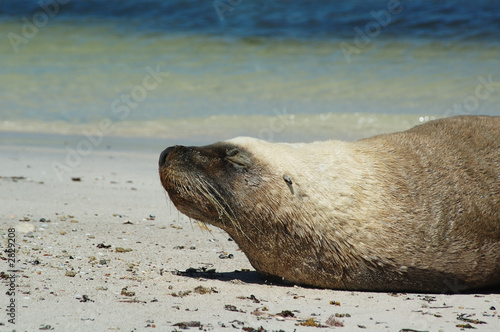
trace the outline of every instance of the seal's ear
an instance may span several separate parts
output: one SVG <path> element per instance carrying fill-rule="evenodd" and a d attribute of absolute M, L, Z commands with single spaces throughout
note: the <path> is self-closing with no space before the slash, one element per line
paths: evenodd
<path fill-rule="evenodd" d="M 225 159 L 235 166 L 239 168 L 246 168 L 250 167 L 251 163 L 249 156 L 244 152 L 240 150 L 237 148 L 232 148 L 228 150 L 227 149 Z"/>
<path fill-rule="evenodd" d="M 292 195 L 294 195 L 293 182 L 291 178 L 288 174 L 284 174 L 283 177 L 283 179 L 286 183 Z"/>

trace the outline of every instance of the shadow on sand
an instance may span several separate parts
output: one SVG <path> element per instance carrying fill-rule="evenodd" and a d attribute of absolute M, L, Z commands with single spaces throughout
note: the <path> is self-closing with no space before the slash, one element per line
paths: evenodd
<path fill-rule="evenodd" d="M 268 285 L 287 286 L 294 286 L 288 283 L 279 281 L 274 278 L 267 278 L 254 270 L 250 271 L 244 271 L 236 270 L 232 272 L 216 272 L 215 269 L 208 269 L 204 267 L 199 268 L 189 268 L 184 271 L 177 270 L 172 272 L 173 274 L 186 277 L 195 278 L 197 279 L 200 278 L 224 281 L 239 281 L 250 284 Z"/>
<path fill-rule="evenodd" d="M 272 285 L 286 287 L 291 287 L 295 285 L 271 276 L 265 276 L 254 270 L 250 271 L 244 271 L 236 270 L 232 272 L 218 272 L 214 269 L 210 269 L 203 267 L 199 268 L 189 268 L 184 271 L 172 271 L 173 274 L 197 279 L 201 278 L 224 281 L 235 281 L 235 280 L 250 284 L 267 285 Z M 420 293 L 431 294 L 466 295 L 475 294 L 479 295 L 496 294 L 500 294 L 500 286 L 495 287 L 490 287 L 482 289 L 470 290 L 456 290 L 454 291 L 449 289 L 440 293 L 416 292 L 403 292 L 406 293 Z M 306 285 L 301 285 L 302 287 L 309 288 L 318 288 Z M 392 293 L 389 291 L 380 291 L 383 293 Z"/>

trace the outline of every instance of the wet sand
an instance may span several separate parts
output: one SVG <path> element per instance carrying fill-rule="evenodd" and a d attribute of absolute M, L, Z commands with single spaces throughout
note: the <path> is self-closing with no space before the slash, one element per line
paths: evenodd
<path fill-rule="evenodd" d="M 234 242 L 222 231 L 204 226 L 180 214 L 170 203 L 158 179 L 157 166 L 158 153 L 117 150 L 92 151 L 84 155 L 70 155 L 67 150 L 51 147 L 0 146 L 0 230 L 3 248 L 7 247 L 9 235 L 16 240 L 15 266 L 9 266 L 8 252 L 0 251 L 0 265 L 2 294 L 10 293 L 1 297 L 0 331 L 28 331 L 43 330 L 66 331 L 173 331 L 182 329 L 216 331 L 314 331 L 321 327 L 330 328 L 344 326 L 343 330 L 432 331 L 454 331 L 473 327 L 481 331 L 497 331 L 500 327 L 500 293 L 446 294 L 377 293 L 326 290 L 268 283 L 258 275 Z M 15 302 L 14 326 L 5 308 Z M 12 273 L 15 278 L 14 294 L 8 291 Z"/>

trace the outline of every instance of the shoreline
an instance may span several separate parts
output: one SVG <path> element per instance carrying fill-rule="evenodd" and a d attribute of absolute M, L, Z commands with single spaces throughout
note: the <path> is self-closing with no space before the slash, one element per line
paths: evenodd
<path fill-rule="evenodd" d="M 87 140 L 98 148 L 113 147 L 130 150 L 157 147 L 161 144 L 178 144 L 203 145 L 240 136 L 249 136 L 275 142 L 307 142 L 332 139 L 355 140 L 380 134 L 406 130 L 414 126 L 441 117 L 437 115 L 348 113 L 294 114 L 285 109 L 274 109 L 269 116 L 260 115 L 230 116 L 224 115 L 174 119 L 159 119 L 148 121 L 113 121 L 105 117 L 99 121 L 86 123 L 68 123 L 60 121 L 47 122 L 41 121 L 0 121 L 0 141 L 2 145 L 13 145 L 38 146 L 53 145 L 58 146 L 75 145 L 82 140 Z"/>
<path fill-rule="evenodd" d="M 81 162 L 59 178 L 53 168 L 53 162 L 64 160 L 66 152 L 63 148 L 1 145 L 0 151 L 2 162 L 0 177 L 0 233 L 6 244 L 10 229 L 14 228 L 17 248 L 15 267 L 15 325 L 9 324 L 5 309 L 0 316 L 0 331 L 30 331 L 44 329 L 84 331 L 141 330 L 153 329 L 172 331 L 187 325 L 190 330 L 240 330 L 244 328 L 291 331 L 314 331 L 324 325 L 327 329 L 342 325 L 348 330 L 385 330 L 452 331 L 468 324 L 482 331 L 494 331 L 500 324 L 500 294 L 479 293 L 462 295 L 352 292 L 269 284 L 257 274 L 244 255 L 222 230 L 200 224 L 182 215 L 172 206 L 158 179 L 157 160 L 159 152 L 106 149 L 92 152 L 82 158 Z M 1 251 L 0 271 L 8 271 L 6 253 Z M 1 309 L 7 308 L 9 296 L 2 296 L 0 302 Z M 8 290 L 8 280 L 2 279 L 2 289 Z M 230 253 L 234 258 L 224 259 Z"/>

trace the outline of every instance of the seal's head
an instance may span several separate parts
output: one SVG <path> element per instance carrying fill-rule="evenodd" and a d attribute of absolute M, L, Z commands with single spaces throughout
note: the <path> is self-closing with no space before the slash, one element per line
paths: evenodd
<path fill-rule="evenodd" d="M 222 228 L 232 235 L 241 228 L 237 215 L 242 213 L 239 208 L 246 209 L 249 203 L 262 183 L 262 167 L 249 151 L 242 147 L 227 141 L 200 147 L 173 146 L 166 149 L 161 153 L 159 161 L 159 169 L 161 181 L 170 198 L 178 210 L 190 217 Z"/>

